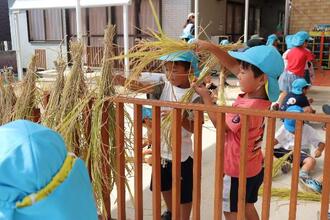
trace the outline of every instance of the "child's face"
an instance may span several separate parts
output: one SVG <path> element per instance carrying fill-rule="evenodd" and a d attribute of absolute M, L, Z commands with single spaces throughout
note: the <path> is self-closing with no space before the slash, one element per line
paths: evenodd
<path fill-rule="evenodd" d="M 262 75 L 258 77 L 255 78 L 255 77 L 250 65 L 244 68 L 243 67 L 242 63 L 241 62 L 240 69 L 240 73 L 239 71 L 238 77 L 240 85 L 241 90 L 245 93 L 251 93 L 256 92 L 259 88 L 265 84 L 264 80 L 262 79 L 263 77 Z"/>
<path fill-rule="evenodd" d="M 165 63 L 166 75 L 167 79 L 169 80 L 171 84 L 178 87 L 182 87 L 186 88 L 190 87 L 189 76 L 190 72 L 188 68 L 188 70 L 181 64 L 177 62 L 167 62 Z"/>
<path fill-rule="evenodd" d="M 309 89 L 309 87 L 307 86 L 303 88 L 303 94 L 306 95 Z"/>

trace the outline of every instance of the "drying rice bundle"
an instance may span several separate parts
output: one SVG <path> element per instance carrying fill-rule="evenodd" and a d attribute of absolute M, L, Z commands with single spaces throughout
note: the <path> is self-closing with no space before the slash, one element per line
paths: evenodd
<path fill-rule="evenodd" d="M 218 93 L 217 105 L 220 106 L 224 106 L 226 105 L 225 88 L 225 83 L 226 77 L 229 72 L 226 68 L 222 67 L 221 68 L 219 76 L 219 80 Z"/>
<path fill-rule="evenodd" d="M 273 178 L 279 175 L 282 167 L 285 163 L 288 163 L 288 161 L 287 161 L 289 157 L 293 154 L 293 151 L 290 151 L 290 152 L 284 155 L 283 157 L 275 159 L 273 163 L 273 164 L 272 176 Z"/>
<path fill-rule="evenodd" d="M 33 113 L 36 108 L 37 104 L 36 92 L 37 94 L 36 79 L 36 58 L 37 57 L 33 56 L 30 63 L 25 77 L 21 85 L 20 86 L 20 94 L 18 97 L 14 107 L 13 118 L 14 120 L 19 119 L 30 119 L 34 118 Z"/>
<path fill-rule="evenodd" d="M 0 123 L 1 125 L 3 124 L 2 119 L 5 113 L 5 109 L 6 95 L 4 84 L 4 77 L 1 73 L 0 76 L 0 121 L 1 119 Z"/>
<path fill-rule="evenodd" d="M 271 191 L 271 196 L 273 197 L 277 197 L 282 200 L 289 200 L 291 195 L 291 192 L 292 190 L 288 188 L 272 188 Z M 297 196 L 298 200 L 310 201 L 314 201 L 317 202 L 321 201 L 321 194 L 310 192 L 304 192 L 298 191 L 298 192 Z M 261 196 L 263 195 L 263 187 L 261 187 L 258 194 Z"/>
<path fill-rule="evenodd" d="M 73 64 L 72 68 L 67 80 L 65 82 L 63 93 L 60 103 L 59 109 L 60 119 L 60 124 L 68 114 L 72 111 L 77 103 L 79 103 L 86 98 L 87 89 L 82 68 L 83 44 L 79 42 L 71 42 L 70 46 Z M 80 150 L 86 149 L 86 141 L 84 135 L 84 125 L 83 121 L 82 112 L 80 112 L 76 118 L 71 118 L 69 121 L 68 127 L 61 133 L 63 136 L 68 147 L 68 150 L 74 152 L 79 156 L 82 156 Z"/>
<path fill-rule="evenodd" d="M 60 118 L 60 111 L 58 111 L 58 107 L 60 106 L 60 103 L 64 87 L 65 80 L 64 77 L 64 72 L 66 68 L 66 63 L 62 57 L 59 57 L 54 63 L 56 68 L 56 72 L 58 73 L 55 83 L 54 87 L 51 92 L 49 96 L 49 100 L 45 108 L 45 111 L 42 118 L 44 123 L 47 127 L 54 128 L 58 125 Z"/>
<path fill-rule="evenodd" d="M 4 73 L 5 81 L 2 81 L 6 83 L 4 84 L 3 85 L 3 92 L 4 102 L 2 102 L 1 107 L 3 110 L 2 118 L 0 119 L 3 125 L 4 124 L 10 122 L 12 118 L 12 113 L 17 99 L 14 90 L 14 78 L 13 73 L 11 70 L 7 69 L 5 69 Z"/>

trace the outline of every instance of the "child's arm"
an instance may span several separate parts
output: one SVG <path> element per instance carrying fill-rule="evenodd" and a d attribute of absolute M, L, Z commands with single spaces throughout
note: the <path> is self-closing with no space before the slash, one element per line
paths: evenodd
<path fill-rule="evenodd" d="M 195 90 L 197 94 L 199 94 L 202 99 L 203 103 L 206 105 L 214 105 L 213 100 L 210 94 L 209 95 L 209 90 L 205 87 L 206 86 L 202 84 L 200 85 L 195 84 L 197 83 L 192 83 L 192 86 Z M 207 111 L 209 117 L 215 127 L 217 127 L 217 114 L 214 112 Z M 229 129 L 227 124 L 225 124 L 225 130 L 227 131 Z"/>
<path fill-rule="evenodd" d="M 226 68 L 231 72 L 237 76 L 239 72 L 240 68 L 240 63 L 234 58 L 229 55 L 228 52 L 225 51 L 221 49 L 216 45 L 212 43 L 206 41 L 200 40 L 199 39 L 196 43 L 197 47 L 197 50 L 206 50 L 212 53 L 217 57 L 220 64 Z"/>
<path fill-rule="evenodd" d="M 323 151 L 325 147 L 325 143 L 321 142 L 318 144 L 318 148 L 314 151 L 314 155 L 316 159 L 317 158 L 321 156 Z"/>
<path fill-rule="evenodd" d="M 130 80 L 128 85 L 128 89 L 139 92 L 144 93 L 153 93 L 157 84 L 155 84 L 143 83 L 136 80 Z M 119 85 L 124 86 L 127 80 L 124 76 L 120 75 L 115 75 L 114 79 L 113 81 L 115 85 Z"/>

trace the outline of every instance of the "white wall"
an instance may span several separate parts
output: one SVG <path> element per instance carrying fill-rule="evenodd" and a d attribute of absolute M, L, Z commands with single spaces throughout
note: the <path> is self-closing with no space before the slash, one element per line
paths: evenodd
<path fill-rule="evenodd" d="M 20 11 L 19 16 L 19 30 L 20 34 L 19 38 L 21 47 L 22 68 L 27 68 L 32 55 L 34 54 L 35 49 L 46 49 L 46 54 L 47 62 L 46 60 L 47 69 L 50 69 L 55 68 L 53 62 L 54 61 L 55 61 L 58 56 L 60 50 L 59 49 L 59 44 L 57 43 L 37 43 L 29 42 L 28 35 L 27 17 L 25 11 Z M 14 15 L 11 10 L 10 13 L 10 24 L 13 50 L 17 50 L 16 35 L 14 17 Z M 66 52 L 67 48 L 65 43 L 62 48 L 62 52 Z M 65 23 L 65 21 L 62 22 Z M 11 6 L 10 4 L 9 7 Z"/>
<path fill-rule="evenodd" d="M 183 28 L 183 26 L 187 18 L 187 15 L 191 12 L 193 12 L 193 9 L 191 5 L 191 0 L 163 0 L 162 3 L 162 24 L 163 30 L 167 36 L 174 38 L 179 38 L 182 32 Z"/>

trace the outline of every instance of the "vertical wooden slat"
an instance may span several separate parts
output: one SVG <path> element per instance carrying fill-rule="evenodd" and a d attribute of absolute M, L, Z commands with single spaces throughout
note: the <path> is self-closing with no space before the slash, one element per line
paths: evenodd
<path fill-rule="evenodd" d="M 322 196 L 321 203 L 321 220 L 327 220 L 328 218 L 329 201 L 330 185 L 330 171 L 329 173 L 330 165 L 330 122 L 326 123 L 325 145 L 325 146 L 323 174 Z"/>
<path fill-rule="evenodd" d="M 104 177 L 105 182 L 109 182 L 110 174 L 110 167 L 108 163 L 109 158 L 110 160 L 109 147 L 109 122 L 110 124 L 109 117 L 109 101 L 106 100 L 103 105 L 102 112 L 102 117 L 101 136 L 102 142 L 101 149 L 103 156 L 101 160 L 102 160 L 102 170 Z M 103 210 L 103 216 L 107 215 L 107 218 L 111 219 L 111 207 L 110 192 L 109 187 L 108 187 L 104 185 L 102 187 L 102 194 L 103 202 L 105 205 L 105 210 Z"/>
<path fill-rule="evenodd" d="M 143 194 L 142 187 L 143 189 L 142 182 L 142 156 L 143 158 L 142 151 L 142 106 L 140 105 L 135 104 L 134 113 L 134 186 L 135 208 L 135 219 L 138 220 L 142 220 L 143 218 Z"/>
<path fill-rule="evenodd" d="M 160 185 L 161 177 L 160 172 L 161 168 L 160 149 L 160 107 L 153 106 L 152 111 L 152 197 L 153 219 L 156 220 L 160 220 L 161 210 L 161 190 Z"/>
<path fill-rule="evenodd" d="M 215 174 L 215 185 L 214 206 L 214 219 L 217 220 L 222 219 L 222 210 L 223 190 L 223 185 L 224 163 L 224 155 L 225 133 L 225 128 L 226 130 L 225 121 L 225 113 L 218 113 L 217 116 L 216 141 Z"/>
<path fill-rule="evenodd" d="M 269 218 L 269 213 L 271 198 L 272 175 L 273 161 L 273 155 L 274 139 L 276 123 L 276 118 L 268 118 L 267 131 L 266 149 L 265 152 L 265 161 L 264 182 L 263 198 L 262 205 L 262 220 L 268 220 Z"/>
<path fill-rule="evenodd" d="M 124 139 L 124 112 L 123 103 L 117 103 L 116 110 L 116 144 L 117 168 L 118 172 L 117 181 L 117 193 L 118 215 L 118 219 L 121 220 L 125 220 L 126 218 L 125 205 L 125 160 Z"/>
<path fill-rule="evenodd" d="M 246 186 L 246 171 L 247 155 L 248 135 L 248 115 L 241 115 L 241 132 L 240 151 L 240 155 L 239 176 L 239 182 L 238 203 L 238 214 L 237 219 L 245 219 L 245 206 Z"/>
<path fill-rule="evenodd" d="M 181 175 L 181 144 L 182 140 L 181 127 L 182 126 L 181 119 L 181 109 L 175 109 L 173 110 L 173 114 L 172 133 L 172 219 L 176 220 L 180 220 L 181 219 L 180 214 L 180 205 L 181 195 L 180 191 Z"/>
<path fill-rule="evenodd" d="M 193 209 L 192 216 L 193 220 L 200 220 L 200 213 L 201 191 L 201 173 L 202 151 L 202 130 L 203 112 L 199 111 L 194 111 L 194 155 L 193 174 L 194 172 L 193 179 Z"/>
<path fill-rule="evenodd" d="M 298 187 L 299 175 L 300 163 L 301 145 L 302 131 L 303 121 L 301 120 L 296 120 L 295 131 L 295 135 L 293 157 L 293 167 L 292 172 L 291 189 L 290 198 L 289 219 L 291 220 L 295 220 L 296 218 L 297 199 Z"/>

